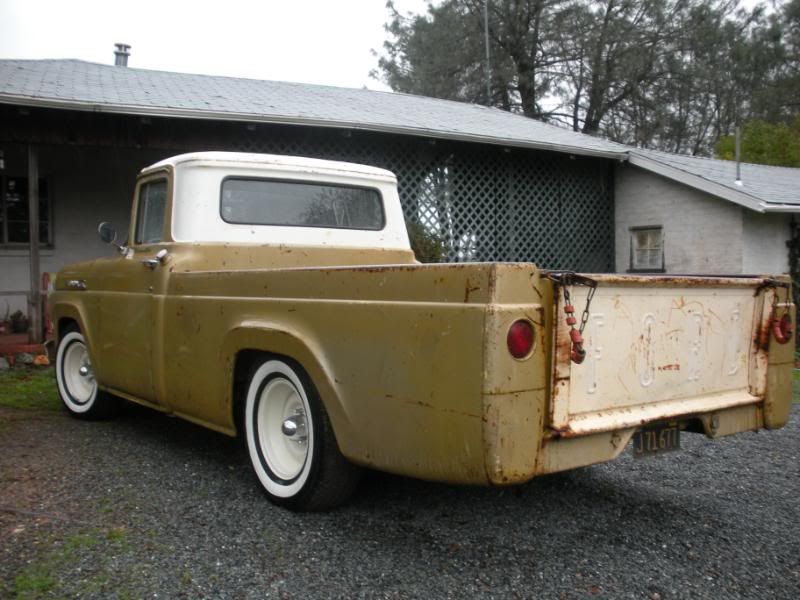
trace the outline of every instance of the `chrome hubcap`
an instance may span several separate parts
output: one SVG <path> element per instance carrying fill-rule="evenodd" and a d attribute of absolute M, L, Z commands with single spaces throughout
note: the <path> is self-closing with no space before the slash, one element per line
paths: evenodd
<path fill-rule="evenodd" d="M 297 443 L 302 443 L 307 441 L 307 430 L 306 426 L 305 415 L 302 409 L 297 408 L 294 415 L 284 420 L 281 426 L 281 430 L 284 435 L 290 438 Z"/>
<path fill-rule="evenodd" d="M 271 471 L 281 479 L 288 480 L 295 478 L 301 473 L 307 459 L 309 442 L 308 423 L 303 401 L 294 385 L 285 378 L 275 378 L 262 390 L 257 417 L 259 424 L 258 431 L 260 446 Z"/>
<path fill-rule="evenodd" d="M 75 342 L 68 347 L 63 359 L 63 368 L 64 382 L 71 397 L 77 404 L 85 404 L 93 397 L 96 386 L 95 377 L 86 347 L 83 343 Z"/>

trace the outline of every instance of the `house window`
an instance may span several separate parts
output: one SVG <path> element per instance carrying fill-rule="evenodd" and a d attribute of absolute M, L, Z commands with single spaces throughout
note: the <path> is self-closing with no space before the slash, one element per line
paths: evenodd
<path fill-rule="evenodd" d="M 657 227 L 638 227 L 630 229 L 631 239 L 631 252 L 630 271 L 664 272 L 663 228 L 659 226 Z"/>
<path fill-rule="evenodd" d="M 24 177 L 0 177 L 0 183 L 2 187 L 0 191 L 0 245 L 11 247 L 28 245 L 30 229 L 29 221 L 28 179 Z M 39 243 L 46 246 L 52 246 L 53 241 L 52 222 L 52 206 L 49 194 L 48 183 L 46 179 L 40 177 L 39 184 Z"/>
<path fill-rule="evenodd" d="M 162 241 L 166 214 L 167 184 L 165 179 L 146 182 L 140 187 L 137 211 L 136 243 L 141 244 L 157 243 Z"/>

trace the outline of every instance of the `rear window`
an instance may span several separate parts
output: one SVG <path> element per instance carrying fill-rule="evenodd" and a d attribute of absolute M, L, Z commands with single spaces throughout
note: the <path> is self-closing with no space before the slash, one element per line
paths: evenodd
<path fill-rule="evenodd" d="M 377 189 L 293 181 L 240 178 L 227 178 L 222 182 L 220 211 L 224 221 L 236 224 L 295 226 L 367 230 L 381 230 L 384 225 L 384 215 L 381 196 Z"/>

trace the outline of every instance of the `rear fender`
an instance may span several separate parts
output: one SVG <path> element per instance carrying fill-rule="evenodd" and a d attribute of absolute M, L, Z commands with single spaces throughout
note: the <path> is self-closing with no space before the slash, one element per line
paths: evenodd
<path fill-rule="evenodd" d="M 243 323 L 229 331 L 223 340 L 221 354 L 225 372 L 225 403 L 228 421 L 225 425 L 235 431 L 234 398 L 234 377 L 237 355 L 243 351 L 259 351 L 288 357 L 298 363 L 310 377 L 318 392 L 330 419 L 340 449 L 345 456 L 352 456 L 350 449 L 354 437 L 351 422 L 344 409 L 330 365 L 321 346 L 313 338 L 270 323 L 249 322 Z"/>

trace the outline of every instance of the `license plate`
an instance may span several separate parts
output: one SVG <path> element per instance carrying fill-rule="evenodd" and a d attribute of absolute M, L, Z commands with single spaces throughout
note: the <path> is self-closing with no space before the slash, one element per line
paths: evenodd
<path fill-rule="evenodd" d="M 633 438 L 633 454 L 635 458 L 640 458 L 657 454 L 678 450 L 680 449 L 680 430 L 677 423 L 669 423 L 671 424 L 649 426 L 641 429 L 635 432 Z"/>

